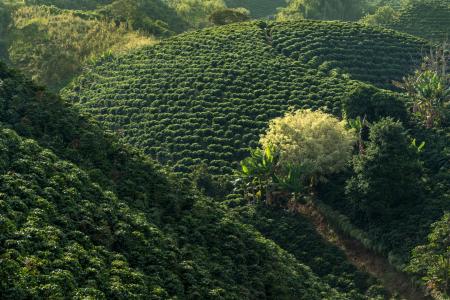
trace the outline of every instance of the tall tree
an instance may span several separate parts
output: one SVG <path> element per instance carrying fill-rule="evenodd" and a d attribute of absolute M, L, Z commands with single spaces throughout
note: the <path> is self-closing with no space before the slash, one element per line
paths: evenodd
<path fill-rule="evenodd" d="M 371 126 L 368 144 L 364 154 L 356 156 L 354 160 L 354 167 L 355 175 L 348 180 L 346 188 L 347 194 L 357 210 L 361 212 L 371 222 L 381 222 L 395 218 L 398 214 L 407 213 L 408 206 L 414 204 L 421 199 L 421 166 L 418 156 L 417 148 L 413 146 L 410 139 L 401 123 L 389 118 L 380 121 Z"/>
<path fill-rule="evenodd" d="M 362 0 L 291 0 L 286 8 L 279 10 L 278 19 L 302 18 L 307 19 L 332 20 L 344 20 L 353 21 L 359 19 L 364 13 L 366 6 L 366 2 Z"/>

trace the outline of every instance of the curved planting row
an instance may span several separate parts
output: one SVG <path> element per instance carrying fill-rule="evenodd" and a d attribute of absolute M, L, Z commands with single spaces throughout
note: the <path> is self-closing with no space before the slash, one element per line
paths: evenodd
<path fill-rule="evenodd" d="M 428 0 L 422 1 L 411 2 L 400 10 L 398 21 L 396 19 L 389 27 L 397 30 L 421 37 L 438 42 L 446 41 L 450 36 L 450 2 L 445 0 Z"/>
<path fill-rule="evenodd" d="M 108 128 L 122 135 L 123 140 L 140 148 L 163 163 L 171 165 L 178 171 L 187 172 L 195 165 L 206 164 L 212 174 L 230 173 L 240 159 L 247 155 L 247 147 L 255 147 L 269 120 L 281 115 L 290 107 L 320 109 L 339 115 L 343 96 L 356 82 L 337 72 L 331 75 L 316 67 L 311 61 L 299 60 L 285 51 L 289 45 L 307 47 L 312 55 L 319 55 L 324 60 L 331 60 L 328 39 L 335 33 L 337 38 L 357 44 L 356 50 L 373 47 L 377 49 L 409 47 L 404 56 L 420 53 L 421 41 L 388 31 L 377 30 L 345 23 L 300 21 L 289 23 L 274 23 L 268 29 L 266 24 L 257 22 L 219 27 L 181 35 L 155 46 L 118 58 L 111 57 L 95 65 L 64 92 L 66 97 L 94 116 Z M 389 53 L 399 54 L 389 49 L 384 52 L 378 51 L 369 59 L 376 70 L 386 69 L 388 60 L 393 71 L 381 80 L 387 82 L 404 74 L 412 67 L 412 61 L 406 58 L 398 63 L 399 55 L 388 57 Z M 350 66 L 353 47 L 335 46 L 334 55 L 343 56 L 338 61 Z M 351 70 L 355 75 L 367 72 L 368 64 L 360 58 Z M 309 38 L 309 45 L 300 42 Z M 308 54 L 305 47 L 301 53 Z M 381 76 L 381 70 L 375 76 Z"/>
<path fill-rule="evenodd" d="M 296 60 L 312 68 L 318 68 L 323 71 L 335 70 L 342 73 L 348 73 L 354 79 L 370 83 L 382 88 L 392 88 L 392 80 L 399 80 L 417 64 L 421 57 L 423 52 L 429 48 L 425 41 L 388 30 L 385 30 L 355 23 L 348 23 L 332 21 L 327 22 L 310 20 L 308 21 L 300 21 L 276 23 L 270 26 L 269 31 L 272 37 L 274 47 L 283 54 Z"/>

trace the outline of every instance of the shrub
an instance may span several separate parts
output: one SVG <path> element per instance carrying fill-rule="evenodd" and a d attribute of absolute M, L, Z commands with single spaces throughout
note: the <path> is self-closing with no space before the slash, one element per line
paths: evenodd
<path fill-rule="evenodd" d="M 402 124 L 392 119 L 383 119 L 370 127 L 369 141 L 365 153 L 355 157 L 353 164 L 355 175 L 348 180 L 346 188 L 347 194 L 357 210 L 360 210 L 367 219 L 375 224 L 393 219 L 402 214 L 407 214 L 408 208 L 420 200 L 422 195 L 421 184 L 422 169 L 418 157 L 417 149 L 414 148 Z"/>
<path fill-rule="evenodd" d="M 421 275 L 424 282 L 429 288 L 434 289 L 443 294 L 443 298 L 450 296 L 450 213 L 446 213 L 441 219 L 432 225 L 432 230 L 428 237 L 428 244 L 417 246 L 412 253 L 412 259 L 407 269 L 409 271 Z"/>
<path fill-rule="evenodd" d="M 261 145 L 265 148 L 272 146 L 280 156 L 279 163 L 283 169 L 289 166 L 299 166 L 306 178 L 310 178 L 314 181 L 327 175 L 343 170 L 349 161 L 355 141 L 355 135 L 353 131 L 348 131 L 345 127 L 345 123 L 340 121 L 331 115 L 319 111 L 303 110 L 286 113 L 284 117 L 276 118 L 270 122 L 268 131 L 261 137 L 260 141 Z"/>
<path fill-rule="evenodd" d="M 239 9 L 227 9 L 229 8 L 225 9 L 218 10 L 214 12 L 209 16 L 209 20 L 212 24 L 217 25 L 224 25 L 239 22 L 247 21 L 250 19 L 249 12 L 244 9 L 245 10 Z"/>
<path fill-rule="evenodd" d="M 405 121 L 407 120 L 407 113 L 405 100 L 399 95 L 390 91 L 377 89 L 373 86 L 365 84 L 359 84 L 346 95 L 343 101 L 344 112 L 345 112 L 347 118 L 354 119 L 358 117 L 366 117 L 366 120 L 370 122 L 375 122 L 383 118 L 390 117 L 398 120 Z"/>
<path fill-rule="evenodd" d="M 394 23 L 399 17 L 399 13 L 393 8 L 389 6 L 384 6 L 377 8 L 377 9 L 373 14 L 367 15 L 363 18 L 361 20 L 362 23 L 369 25 L 376 25 L 383 26 Z"/>

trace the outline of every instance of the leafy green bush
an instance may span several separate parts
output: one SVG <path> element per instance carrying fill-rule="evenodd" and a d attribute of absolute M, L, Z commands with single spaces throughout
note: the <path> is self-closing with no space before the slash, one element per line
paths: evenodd
<path fill-rule="evenodd" d="M 388 28 L 389 24 L 391 24 L 397 21 L 399 17 L 399 13 L 393 8 L 390 6 L 380 6 L 382 7 L 378 7 L 376 11 L 372 14 L 367 15 L 363 18 L 362 18 L 360 22 L 369 25 L 387 26 Z"/>
<path fill-rule="evenodd" d="M 226 3 L 222 0 L 166 0 L 170 7 L 172 7 L 177 13 L 180 16 L 193 28 L 201 28 L 206 27 L 210 24 L 208 18 L 210 15 L 216 11 L 221 10 L 226 8 Z"/>
<path fill-rule="evenodd" d="M 14 13 L 9 36 L 10 36 L 8 56 L 12 64 L 28 74 L 37 82 L 48 86 L 54 90 L 58 90 L 69 82 L 74 76 L 79 74 L 91 59 L 108 51 L 118 52 L 155 42 L 151 39 L 129 30 L 123 25 L 118 26 L 114 22 L 100 21 L 93 15 L 66 10 L 61 10 L 53 7 L 39 6 L 31 6 L 18 8 Z"/>
<path fill-rule="evenodd" d="M 432 225 L 432 230 L 428 237 L 428 244 L 418 246 L 413 250 L 412 259 L 407 269 L 411 272 L 421 275 L 423 281 L 430 290 L 437 291 L 444 298 L 450 296 L 450 213 L 446 213 L 441 219 Z"/>
<path fill-rule="evenodd" d="M 380 19 L 376 16 L 371 16 L 365 18 L 370 19 L 379 25 L 383 26 L 414 35 L 437 42 L 443 42 L 447 40 L 450 34 L 450 4 L 445 0 L 417 0 L 413 1 L 409 1 L 402 5 L 397 11 L 395 15 L 391 20 L 387 19 Z"/>
<path fill-rule="evenodd" d="M 406 100 L 396 93 L 385 90 L 381 90 L 366 84 L 361 84 L 356 87 L 345 97 L 343 107 L 347 118 L 354 119 L 358 117 L 365 117 L 368 122 L 376 122 L 382 118 L 391 117 L 397 120 L 404 121 L 408 121 L 408 115 L 406 105 Z"/>
<path fill-rule="evenodd" d="M 278 165 L 277 166 L 285 175 L 291 172 L 291 167 L 299 167 L 304 181 L 314 183 L 323 178 L 334 173 L 341 171 L 346 167 L 350 159 L 356 139 L 354 131 L 345 129 L 345 122 L 340 121 L 331 115 L 318 111 L 304 110 L 300 110 L 288 113 L 283 116 L 270 121 L 268 130 L 265 134 L 261 136 L 260 142 L 263 148 L 268 149 L 273 146 L 275 152 L 279 155 Z"/>
<path fill-rule="evenodd" d="M 250 18 L 248 11 L 243 11 L 239 9 L 232 9 L 226 8 L 228 9 L 224 9 L 213 12 L 209 17 L 209 21 L 214 24 L 217 25 L 224 25 L 239 22 L 248 21 Z"/>
<path fill-rule="evenodd" d="M 419 202 L 423 195 L 421 184 L 422 169 L 418 157 L 417 151 L 413 148 L 402 124 L 391 119 L 383 119 L 370 127 L 369 143 L 365 152 L 354 158 L 355 176 L 348 181 L 346 189 L 350 199 L 372 225 L 382 222 L 386 222 L 397 218 L 403 214 L 408 213 L 408 208 Z"/>
<path fill-rule="evenodd" d="M 243 7 L 249 10 L 251 15 L 256 18 L 266 17 L 274 15 L 277 11 L 277 9 L 286 6 L 286 0 L 225 0 L 226 5 L 231 8 L 236 8 Z"/>
<path fill-rule="evenodd" d="M 100 7 L 97 12 L 111 20 L 115 20 L 122 23 L 126 23 L 135 30 L 139 30 L 151 35 L 162 36 L 167 36 L 182 32 L 187 29 L 187 23 L 182 20 L 176 13 L 175 11 L 168 7 L 164 1 L 158 0 L 114 0 L 110 4 Z"/>

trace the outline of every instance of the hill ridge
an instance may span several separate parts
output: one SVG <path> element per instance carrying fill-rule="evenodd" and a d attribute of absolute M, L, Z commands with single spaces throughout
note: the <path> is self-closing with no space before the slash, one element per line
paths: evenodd
<path fill-rule="evenodd" d="M 260 135 L 267 125 L 268 120 L 281 115 L 290 107 L 320 109 L 339 116 L 341 112 L 341 102 L 344 95 L 361 82 L 349 78 L 353 73 L 370 83 L 375 82 L 385 86 L 391 79 L 399 80 L 413 67 L 414 62 L 403 57 L 409 54 L 417 56 L 424 43 L 420 40 L 390 31 L 378 30 L 370 27 L 341 22 L 298 21 L 285 23 L 253 21 L 248 23 L 230 25 L 181 34 L 156 45 L 118 57 L 109 57 L 95 64 L 63 91 L 64 98 L 96 117 L 108 130 L 118 131 L 126 142 L 139 148 L 162 163 L 172 165 L 177 172 L 190 172 L 195 165 L 206 164 L 211 174 L 231 174 L 237 162 L 247 155 L 247 147 L 255 147 Z M 339 53 L 330 53 L 327 49 L 328 35 L 335 35 L 350 46 L 341 46 Z M 270 45 L 264 28 L 270 28 L 273 41 Z M 392 40 L 393 46 L 386 51 L 385 43 Z M 362 58 L 355 62 L 352 56 L 356 53 Z M 353 42 L 353 38 L 362 39 L 360 45 Z M 374 50 L 367 50 L 367 45 L 375 45 Z M 387 67 L 391 72 L 384 76 Z M 370 62 L 364 57 L 370 54 Z M 385 51 L 391 54 L 386 58 Z"/>

